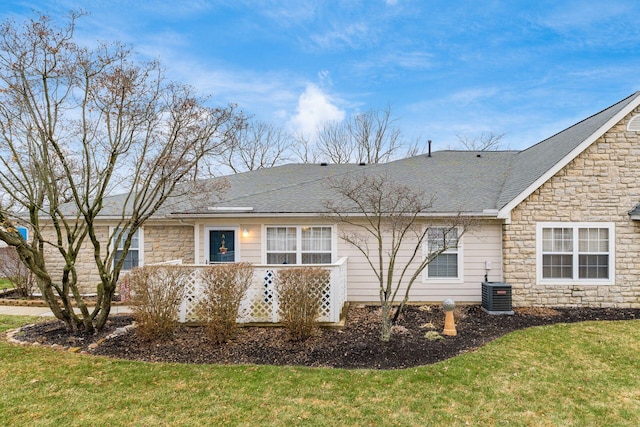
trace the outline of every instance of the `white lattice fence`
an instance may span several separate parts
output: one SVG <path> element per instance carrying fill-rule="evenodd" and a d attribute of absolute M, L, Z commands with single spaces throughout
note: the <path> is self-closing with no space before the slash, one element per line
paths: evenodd
<path fill-rule="evenodd" d="M 297 268 L 294 266 L 256 266 L 252 283 L 241 303 L 237 322 L 242 323 L 277 323 L 279 319 L 278 312 L 278 299 L 275 287 L 275 281 L 279 270 L 286 268 Z M 336 264 L 320 266 L 330 271 L 330 279 L 315 286 L 322 301 L 319 322 L 339 322 L 340 312 L 346 300 L 346 257 Z M 205 268 L 216 268 L 207 266 L 184 266 L 189 272 L 185 289 L 185 295 L 180 307 L 179 322 L 195 322 L 200 320 L 196 314 L 197 306 L 202 293 L 202 289 L 200 271 Z"/>
<path fill-rule="evenodd" d="M 202 290 L 200 274 L 201 270 L 199 269 L 192 269 L 187 276 L 187 282 L 185 286 L 184 296 L 180 308 L 180 313 L 179 318 L 180 322 L 194 322 L 199 320 L 196 312 L 199 301 L 202 294 Z"/>
<path fill-rule="evenodd" d="M 277 294 L 275 290 L 275 277 L 276 273 L 272 270 L 266 270 L 256 270 L 254 273 L 254 279 L 251 286 L 246 293 L 240 306 L 239 315 L 237 320 L 241 323 L 258 322 L 278 322 L 278 313 Z"/>

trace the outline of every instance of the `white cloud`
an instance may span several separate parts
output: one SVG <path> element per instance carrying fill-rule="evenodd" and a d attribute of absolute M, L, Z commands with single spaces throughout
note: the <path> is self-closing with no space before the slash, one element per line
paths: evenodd
<path fill-rule="evenodd" d="M 470 88 L 461 90 L 454 93 L 448 97 L 451 104 L 466 107 L 480 102 L 484 102 L 500 93 L 499 89 L 495 87 L 480 87 L 476 88 Z"/>
<path fill-rule="evenodd" d="M 365 22 L 353 22 L 339 25 L 334 25 L 332 29 L 323 32 L 310 35 L 310 39 L 316 47 L 324 51 L 331 51 L 345 48 L 354 49 L 361 47 L 363 45 L 371 45 L 376 38 L 375 31 L 371 31 L 370 27 Z"/>
<path fill-rule="evenodd" d="M 297 112 L 291 119 L 289 123 L 293 130 L 301 133 L 305 135 L 311 135 L 324 124 L 328 122 L 344 120 L 345 112 L 335 105 L 330 97 L 314 84 L 308 84 L 305 90 L 300 96 L 298 102 Z"/>

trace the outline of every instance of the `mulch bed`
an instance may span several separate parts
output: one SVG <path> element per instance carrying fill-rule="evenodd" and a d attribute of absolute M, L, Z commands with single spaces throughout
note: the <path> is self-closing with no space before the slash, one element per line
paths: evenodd
<path fill-rule="evenodd" d="M 71 335 L 60 321 L 50 321 L 24 327 L 14 338 L 24 341 L 79 349 L 84 352 L 117 358 L 153 362 L 168 362 L 210 364 L 247 364 L 298 365 L 316 367 L 390 369 L 406 368 L 435 363 L 475 349 L 509 332 L 533 326 L 594 320 L 621 320 L 640 319 L 640 309 L 588 309 L 582 308 L 560 309 L 515 309 L 515 315 L 489 315 L 478 306 L 460 306 L 455 310 L 457 335 L 431 341 L 424 338 L 428 331 L 443 332 L 444 314 L 440 306 L 410 306 L 406 308 L 394 330 L 391 341 L 387 343 L 380 342 L 380 310 L 375 307 L 353 307 L 349 308 L 345 328 L 320 328 L 314 336 L 302 342 L 290 341 L 286 329 L 277 327 L 243 327 L 232 340 L 224 344 L 214 344 L 207 337 L 203 327 L 179 325 L 172 339 L 161 341 L 145 341 L 132 331 L 104 340 L 115 330 L 133 322 L 131 316 L 113 316 L 103 331 L 91 336 Z M 91 343 L 100 342 L 97 347 Z"/>

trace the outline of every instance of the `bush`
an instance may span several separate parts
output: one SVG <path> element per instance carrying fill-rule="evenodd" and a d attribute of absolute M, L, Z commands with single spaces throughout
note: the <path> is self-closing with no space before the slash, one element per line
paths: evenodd
<path fill-rule="evenodd" d="M 276 289 L 278 293 L 280 321 L 288 330 L 292 340 L 303 340 L 311 336 L 313 330 L 317 325 L 317 319 L 320 313 L 322 301 L 322 292 L 325 288 L 330 278 L 329 271 L 321 268 L 297 268 L 295 269 L 284 269 L 279 272 L 276 281 Z"/>
<path fill-rule="evenodd" d="M 33 274 L 20 259 L 19 255 L 14 247 L 6 247 L 0 248 L 0 277 L 6 277 L 13 285 L 21 298 L 29 299 L 33 297 L 33 293 L 36 287 L 36 282 Z"/>
<path fill-rule="evenodd" d="M 241 301 L 251 284 L 254 271 L 253 266 L 248 263 L 235 263 L 212 266 L 201 271 L 201 275 L 203 286 L 203 294 L 198 307 L 198 316 L 205 322 L 208 336 L 217 343 L 225 342 L 235 334 L 237 326 L 236 322 Z"/>
<path fill-rule="evenodd" d="M 136 333 L 149 340 L 165 339 L 171 337 L 175 329 L 178 318 L 180 304 L 184 294 L 187 276 L 188 272 L 184 268 L 165 266 L 147 266 L 135 269 L 130 273 L 129 280 L 132 295 L 131 304 L 134 317 L 138 325 Z"/>

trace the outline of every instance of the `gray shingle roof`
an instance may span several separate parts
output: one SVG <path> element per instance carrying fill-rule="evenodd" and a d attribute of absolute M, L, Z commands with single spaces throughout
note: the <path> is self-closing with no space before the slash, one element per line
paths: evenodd
<path fill-rule="evenodd" d="M 460 212 L 477 214 L 487 210 L 496 211 L 502 208 L 528 188 L 586 140 L 600 130 L 610 120 L 632 103 L 640 102 L 640 91 L 537 144 L 523 151 L 493 151 L 481 152 L 459 151 L 436 151 L 430 157 L 422 155 L 378 165 L 338 165 L 292 164 L 227 176 L 222 178 L 228 182 L 230 188 L 219 198 L 204 191 L 196 197 L 184 197 L 174 200 L 157 213 L 157 217 L 176 215 L 216 215 L 209 207 L 252 207 L 251 214 L 318 214 L 324 212 L 325 201 L 335 197 L 329 186 L 329 179 L 343 174 L 366 173 L 386 173 L 394 180 L 410 186 L 429 196 L 435 195 L 432 213 L 445 213 Z M 117 215 L 119 205 L 123 200 L 121 196 L 115 196 L 106 200 L 104 216 Z M 206 188 L 213 180 L 200 182 Z"/>
<path fill-rule="evenodd" d="M 508 203 L 533 183 L 583 142 L 597 131 L 624 108 L 640 96 L 640 92 L 636 92 L 628 97 L 592 116 L 521 152 L 514 159 L 512 168 L 498 203 L 502 207 Z"/>
<path fill-rule="evenodd" d="M 221 201 L 212 200 L 192 209 L 172 212 L 187 214 L 212 214 L 207 206 L 252 207 L 255 214 L 292 213 L 321 213 L 325 211 L 325 202 L 335 197 L 330 188 L 330 179 L 338 175 L 360 173 L 387 173 L 393 181 L 406 184 L 429 196 L 435 194 L 433 212 L 481 212 L 486 209 L 497 209 L 496 202 L 508 170 L 508 166 L 515 152 L 487 152 L 480 154 L 473 152 L 439 151 L 429 157 L 422 155 L 383 164 L 361 166 L 355 165 L 338 165 L 292 164 L 228 177 L 230 188 Z"/>

